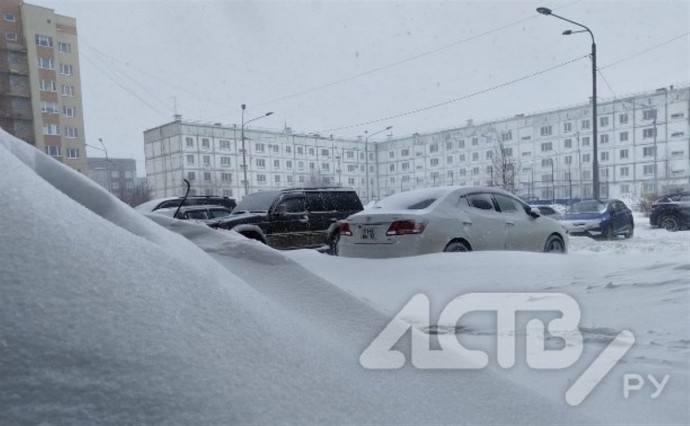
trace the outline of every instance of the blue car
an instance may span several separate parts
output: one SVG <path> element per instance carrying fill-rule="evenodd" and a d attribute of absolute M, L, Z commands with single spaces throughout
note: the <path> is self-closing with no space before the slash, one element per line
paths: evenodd
<path fill-rule="evenodd" d="M 633 215 L 630 209 L 620 200 L 611 199 L 609 200 L 587 200 L 579 202 L 573 205 L 560 220 L 561 223 L 571 236 L 588 236 L 593 238 L 611 240 L 616 239 L 620 234 L 627 238 L 632 238 L 634 231 L 634 222 Z"/>

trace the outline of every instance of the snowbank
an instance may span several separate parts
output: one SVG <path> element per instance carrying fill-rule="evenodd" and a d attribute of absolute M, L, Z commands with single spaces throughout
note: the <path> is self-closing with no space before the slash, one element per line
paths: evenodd
<path fill-rule="evenodd" d="M 0 411 L 0 423 L 111 424 L 155 423 L 176 424 L 286 423 L 317 424 L 356 423 L 418 424 L 443 423 L 486 424 L 519 422 L 533 424 L 584 423 L 578 413 L 487 371 L 422 371 L 408 366 L 396 371 L 369 371 L 358 364 L 359 355 L 391 318 L 279 253 L 229 232 L 214 231 L 202 225 L 151 215 L 159 224 L 127 207 L 84 176 L 51 159 L 25 143 L 0 132 L 0 168 L 4 173 L 0 211 Z M 401 351 L 410 346 L 408 338 L 401 343 Z"/>

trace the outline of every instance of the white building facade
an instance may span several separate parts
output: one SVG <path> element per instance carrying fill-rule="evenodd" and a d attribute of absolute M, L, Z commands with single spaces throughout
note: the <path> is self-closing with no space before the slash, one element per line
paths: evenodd
<path fill-rule="evenodd" d="M 244 194 L 245 160 L 249 193 L 264 189 L 317 185 L 341 185 L 355 188 L 364 202 L 415 188 L 445 185 L 501 186 L 506 164 L 514 171 L 513 191 L 524 198 L 547 200 L 578 198 L 590 198 L 592 194 L 592 106 L 586 104 L 562 109 L 498 120 L 430 133 L 376 141 L 322 138 L 317 136 L 251 129 L 245 129 L 245 152 L 242 156 L 241 128 L 176 121 L 145 132 L 146 170 L 153 198 L 184 193 L 183 177 L 189 179 L 195 194 L 225 195 L 240 199 Z M 598 106 L 598 145 L 600 192 L 602 198 L 637 197 L 646 193 L 663 193 L 690 188 L 690 87 L 670 87 L 601 102 Z"/>

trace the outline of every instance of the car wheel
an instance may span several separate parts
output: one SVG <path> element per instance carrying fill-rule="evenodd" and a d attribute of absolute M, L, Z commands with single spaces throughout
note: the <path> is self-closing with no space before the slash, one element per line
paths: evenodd
<path fill-rule="evenodd" d="M 680 230 L 680 222 L 679 218 L 674 215 L 667 215 L 662 217 L 660 221 L 660 226 L 664 228 L 669 231 L 674 232 Z"/>
<path fill-rule="evenodd" d="M 463 241 L 459 240 L 455 240 L 457 241 L 452 241 L 446 245 L 446 246 L 443 251 L 446 252 L 467 252 L 471 251 L 471 250 L 468 244 Z"/>
<path fill-rule="evenodd" d="M 614 232 L 614 228 L 612 224 L 610 224 L 606 229 L 602 235 L 603 240 L 613 240 L 616 238 L 616 234 Z"/>
<path fill-rule="evenodd" d="M 624 236 L 624 238 L 628 239 L 633 237 L 634 233 L 634 225 L 632 222 L 628 231 Z"/>
<path fill-rule="evenodd" d="M 551 235 L 547 240 L 544 247 L 544 252 L 551 253 L 565 253 L 565 245 L 561 237 L 557 235 Z"/>
<path fill-rule="evenodd" d="M 336 256 L 338 255 L 338 251 L 337 246 L 340 239 L 340 234 L 341 233 L 337 232 L 332 235 L 330 240 L 329 243 L 329 248 L 330 246 L 329 253 L 331 255 Z"/>

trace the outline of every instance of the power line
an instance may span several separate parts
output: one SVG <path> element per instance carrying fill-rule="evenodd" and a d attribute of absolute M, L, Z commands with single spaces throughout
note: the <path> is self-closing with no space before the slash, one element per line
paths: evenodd
<path fill-rule="evenodd" d="M 399 114 L 359 123 L 351 125 L 328 129 L 321 130 L 318 132 L 327 132 L 348 129 L 376 123 L 411 115 L 433 109 L 453 103 L 495 90 L 513 84 L 523 81 L 570 64 L 589 57 L 589 53 L 588 55 L 581 56 L 562 63 L 510 81 L 506 82 L 453 99 L 436 104 L 420 108 Z"/>
<path fill-rule="evenodd" d="M 388 69 L 437 53 L 480 38 L 503 30 L 522 23 L 539 17 L 539 13 L 525 18 L 521 19 L 464 39 L 427 51 L 421 53 L 410 57 L 357 74 L 318 86 L 258 104 L 256 107 L 264 106 L 303 95 L 326 88 L 341 84 L 350 81 Z M 559 10 L 581 1 L 583 0 L 576 0 L 559 8 Z"/>
<path fill-rule="evenodd" d="M 602 70 L 618 64 L 634 58 L 648 52 L 664 46 L 674 41 L 682 38 L 688 36 L 690 32 L 687 32 L 680 35 L 644 50 L 624 58 L 618 60 L 607 65 L 602 67 L 598 67 L 599 70 Z"/>

